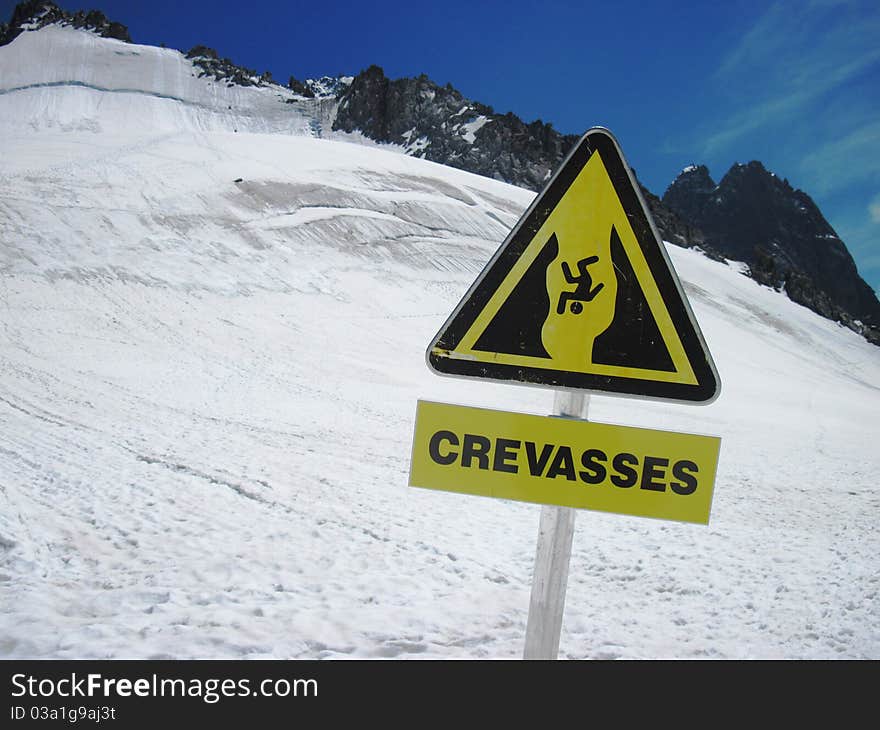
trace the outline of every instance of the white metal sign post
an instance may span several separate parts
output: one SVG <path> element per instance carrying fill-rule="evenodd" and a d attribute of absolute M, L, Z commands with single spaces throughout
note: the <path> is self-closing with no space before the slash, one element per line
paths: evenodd
<path fill-rule="evenodd" d="M 540 520 L 523 659 L 549 660 L 557 658 L 560 640 L 576 512 L 574 508 L 554 505 L 543 505 Z M 588 394 L 565 391 L 556 391 L 553 414 L 558 416 L 587 419 L 590 398 Z"/>

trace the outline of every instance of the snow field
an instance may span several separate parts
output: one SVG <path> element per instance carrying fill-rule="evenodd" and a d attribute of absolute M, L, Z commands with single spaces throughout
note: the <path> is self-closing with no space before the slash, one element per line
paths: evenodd
<path fill-rule="evenodd" d="M 152 95 L 130 94 L 130 111 L 152 108 L 157 128 L 131 127 L 114 92 L 51 86 L 0 95 L 0 657 L 517 658 L 522 650 L 540 506 L 407 488 L 416 399 L 549 414 L 554 396 L 545 390 L 436 377 L 424 365 L 424 349 L 533 196 L 527 191 L 378 148 L 309 138 L 308 125 L 273 134 L 213 127 L 180 112 L 181 102 L 156 94 L 174 86 L 158 70 Z M 723 393 L 713 406 L 700 407 L 594 396 L 589 416 L 597 421 L 719 435 L 723 440 L 709 527 L 581 511 L 577 518 L 560 655 L 569 658 L 880 658 L 877 414 L 880 410 L 880 349 L 743 276 L 737 268 L 670 245 L 669 251 L 720 372 Z M 42 32 L 25 34 L 1 52 L 23 52 Z M 86 78 L 105 89 L 119 65 Z M 15 84 L 65 80 L 49 71 Z M 115 52 L 115 42 L 96 41 L 99 53 Z M 172 53 L 152 48 L 161 69 Z M 208 105 L 195 85 L 188 98 Z M 80 51 L 73 40 L 61 65 Z"/>

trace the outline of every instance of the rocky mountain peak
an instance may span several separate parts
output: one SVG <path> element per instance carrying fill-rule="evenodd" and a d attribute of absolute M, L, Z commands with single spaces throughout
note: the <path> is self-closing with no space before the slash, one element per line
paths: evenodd
<path fill-rule="evenodd" d="M 749 190 L 753 193 L 763 192 L 775 196 L 790 196 L 794 191 L 787 179 L 778 177 L 773 173 L 767 170 L 760 161 L 754 160 L 747 163 L 734 163 L 722 179 L 718 186 L 719 190 L 734 191 L 740 189 Z"/>
<path fill-rule="evenodd" d="M 706 166 L 702 165 L 689 165 L 683 169 L 669 187 L 669 191 L 679 191 L 695 193 L 708 194 L 715 190 L 717 185 L 711 176 L 709 170 Z"/>
<path fill-rule="evenodd" d="M 690 165 L 683 169 L 667 189 L 662 198 L 664 204 L 685 218 L 691 220 L 697 220 L 701 216 L 703 206 L 707 204 L 717 187 L 705 165 Z"/>
<path fill-rule="evenodd" d="M 15 7 L 9 24 L 0 24 L 0 46 L 10 43 L 23 32 L 38 29 L 56 23 L 91 31 L 101 36 L 125 41 L 132 42 L 127 27 L 120 23 L 109 20 L 101 11 L 93 10 L 68 13 L 49 0 L 26 0 Z"/>
<path fill-rule="evenodd" d="M 751 276 L 761 283 L 785 291 L 791 299 L 828 318 L 840 321 L 866 336 L 869 340 L 880 343 L 880 303 L 873 291 L 859 275 L 851 255 L 810 196 L 768 170 L 758 161 L 734 164 L 716 187 L 704 166 L 686 169 L 667 189 L 662 202 L 701 230 L 708 246 L 730 259 L 746 262 Z"/>

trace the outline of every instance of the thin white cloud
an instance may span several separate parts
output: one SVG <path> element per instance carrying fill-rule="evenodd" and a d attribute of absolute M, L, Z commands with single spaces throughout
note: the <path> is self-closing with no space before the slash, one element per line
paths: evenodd
<path fill-rule="evenodd" d="M 725 116 L 704 141 L 703 154 L 709 156 L 731 149 L 735 142 L 749 133 L 801 120 L 807 114 L 823 114 L 820 104 L 824 97 L 880 62 L 880 6 L 873 2 L 843 2 L 839 0 L 820 2 L 775 2 L 759 17 L 720 63 L 713 77 L 716 84 L 736 111 Z M 847 128 L 846 108 L 836 110 L 838 128 Z"/>
<path fill-rule="evenodd" d="M 803 93 L 795 93 L 777 98 L 770 98 L 763 102 L 753 105 L 749 105 L 744 111 L 740 111 L 728 117 L 726 123 L 717 128 L 703 141 L 702 150 L 703 157 L 711 157 L 729 149 L 735 141 L 766 126 L 770 121 L 790 116 L 796 113 L 806 103 L 807 99 Z"/>
<path fill-rule="evenodd" d="M 858 123 L 848 132 L 814 148 L 801 160 L 800 167 L 812 191 L 819 194 L 856 184 L 875 182 L 880 185 L 880 164 L 877 157 L 880 152 L 880 120 Z"/>
<path fill-rule="evenodd" d="M 880 223 L 880 194 L 878 194 L 869 205 L 868 210 L 871 220 L 875 223 Z M 880 266 L 880 257 L 878 257 L 877 262 L 878 266 Z"/>
<path fill-rule="evenodd" d="M 746 79 L 748 86 L 777 85 L 789 88 L 821 89 L 840 81 L 874 62 L 878 55 L 877 35 L 880 30 L 880 13 L 874 0 L 860 1 L 803 2 L 799 0 L 776 1 L 760 16 L 721 62 L 715 76 L 719 81 L 742 79 L 745 73 L 756 74 Z"/>
<path fill-rule="evenodd" d="M 730 51 L 717 70 L 716 77 L 722 78 L 737 75 L 743 67 L 752 66 L 775 54 L 783 51 L 790 37 L 779 32 L 781 27 L 789 24 L 790 13 L 781 1 L 772 4 L 744 35 L 738 45 Z M 799 32 L 802 27 L 795 23 L 795 33 Z"/>

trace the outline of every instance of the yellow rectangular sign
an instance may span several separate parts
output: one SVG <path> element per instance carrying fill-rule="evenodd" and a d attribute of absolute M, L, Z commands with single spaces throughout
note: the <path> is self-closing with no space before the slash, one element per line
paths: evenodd
<path fill-rule="evenodd" d="M 418 401 L 409 485 L 416 487 L 679 521 L 708 524 L 721 438 L 612 425 L 560 417 L 537 416 L 431 402 Z"/>

